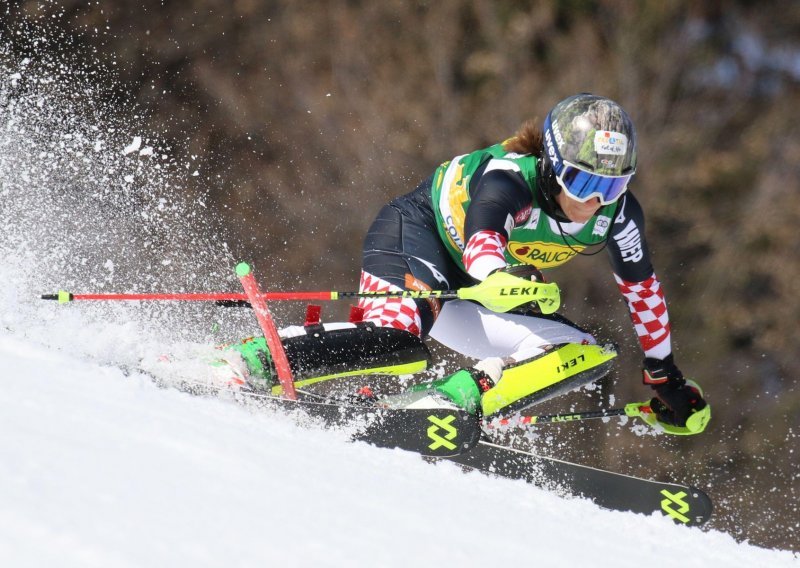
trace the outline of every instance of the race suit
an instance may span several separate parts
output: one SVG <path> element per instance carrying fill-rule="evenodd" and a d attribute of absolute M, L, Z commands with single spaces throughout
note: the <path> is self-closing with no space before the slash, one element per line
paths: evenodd
<path fill-rule="evenodd" d="M 606 244 L 614 278 L 627 303 L 640 344 L 646 356 L 662 359 L 671 353 L 670 324 L 662 287 L 653 270 L 644 232 L 644 216 L 641 207 L 630 190 L 615 203 L 601 207 L 589 221 L 583 224 L 560 221 L 545 212 L 536 183 L 539 168 L 536 156 L 509 153 L 499 144 L 448 160 L 413 191 L 388 203 L 379 213 L 365 237 L 360 288 L 369 291 L 394 290 L 453 290 L 483 280 L 493 271 L 509 264 L 527 263 L 543 270 L 564 264 L 590 246 Z M 509 356 L 518 360 L 535 355 L 548 345 L 563 342 L 595 342 L 593 337 L 562 318 L 554 317 L 493 313 L 478 304 L 456 300 L 369 299 L 360 301 L 365 320 L 413 332 L 422 337 L 429 335 L 455 350 L 472 357 Z"/>

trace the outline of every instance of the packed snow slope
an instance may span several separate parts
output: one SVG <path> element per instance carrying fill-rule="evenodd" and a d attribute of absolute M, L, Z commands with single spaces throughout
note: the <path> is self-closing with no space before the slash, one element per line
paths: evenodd
<path fill-rule="evenodd" d="M 521 482 L 493 479 L 477 473 L 463 473 L 453 463 L 428 464 L 413 454 L 347 442 L 342 433 L 302 428 L 277 412 L 251 410 L 224 400 L 195 397 L 175 390 L 157 388 L 145 375 L 130 373 L 4 330 L 0 332 L 0 563 L 4 566 L 148 567 L 155 566 L 482 566 L 523 562 L 544 566 L 565 565 L 633 567 L 667 558 L 683 566 L 799 566 L 790 552 L 770 551 L 738 543 L 726 534 L 682 527 L 664 518 L 605 511 L 584 500 L 561 498 Z"/>

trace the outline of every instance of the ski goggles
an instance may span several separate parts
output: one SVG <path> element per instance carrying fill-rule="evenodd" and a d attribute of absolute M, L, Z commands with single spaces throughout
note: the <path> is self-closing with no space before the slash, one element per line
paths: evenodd
<path fill-rule="evenodd" d="M 556 180 L 569 197 L 577 201 L 584 203 L 593 198 L 597 197 L 602 205 L 607 205 L 616 202 L 627 189 L 628 184 L 633 176 L 633 173 L 622 176 L 608 176 L 587 172 L 564 160 L 561 172 L 556 175 Z"/>

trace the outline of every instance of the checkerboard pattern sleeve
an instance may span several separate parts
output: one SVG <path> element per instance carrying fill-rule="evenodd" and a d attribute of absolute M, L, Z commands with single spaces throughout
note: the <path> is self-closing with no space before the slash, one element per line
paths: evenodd
<path fill-rule="evenodd" d="M 614 275 L 617 284 L 628 305 L 633 324 L 646 357 L 662 359 L 671 353 L 671 327 L 664 295 L 660 282 L 654 273 L 649 278 L 641 282 L 628 282 Z"/>
<path fill-rule="evenodd" d="M 480 281 L 484 280 L 491 272 L 507 265 L 504 253 L 507 242 L 504 236 L 494 231 L 485 230 L 478 232 L 471 236 L 465 247 L 462 259 L 465 268 L 468 274 Z"/>

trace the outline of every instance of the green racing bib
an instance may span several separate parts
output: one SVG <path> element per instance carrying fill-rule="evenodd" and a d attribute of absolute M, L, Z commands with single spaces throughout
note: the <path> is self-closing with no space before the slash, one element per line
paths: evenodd
<path fill-rule="evenodd" d="M 500 168 L 516 172 L 522 176 L 531 192 L 532 208 L 529 215 L 512 229 L 505 252 L 506 259 L 510 264 L 527 263 L 542 269 L 552 268 L 567 262 L 585 248 L 604 242 L 610 229 L 616 204 L 605 205 L 583 226 L 576 224 L 559 224 L 543 212 L 539 204 L 536 189 L 537 163 L 538 159 L 534 156 L 506 152 L 501 143 L 490 147 L 456 157 L 438 167 L 434 175 L 432 187 L 432 202 L 439 234 L 453 260 L 464 271 L 462 256 L 466 244 L 464 230 L 467 212 L 470 205 L 470 184 L 473 174 L 491 159 L 498 160 Z"/>

